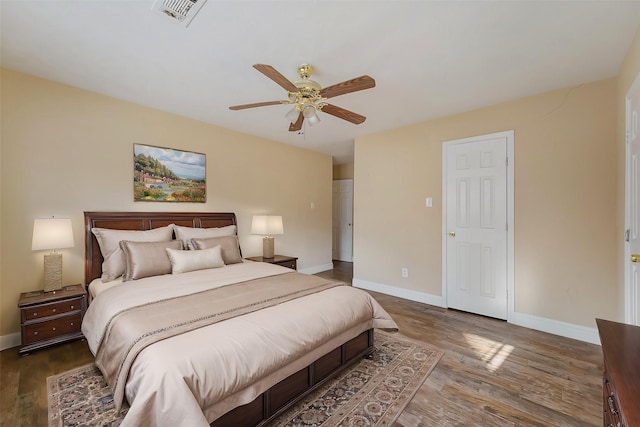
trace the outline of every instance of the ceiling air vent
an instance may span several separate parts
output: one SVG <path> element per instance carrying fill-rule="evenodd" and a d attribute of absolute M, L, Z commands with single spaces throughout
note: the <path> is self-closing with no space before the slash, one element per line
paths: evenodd
<path fill-rule="evenodd" d="M 156 0 L 152 6 L 152 10 L 156 11 L 168 17 L 174 22 L 186 27 L 188 26 L 191 21 L 206 1 L 207 0 Z"/>

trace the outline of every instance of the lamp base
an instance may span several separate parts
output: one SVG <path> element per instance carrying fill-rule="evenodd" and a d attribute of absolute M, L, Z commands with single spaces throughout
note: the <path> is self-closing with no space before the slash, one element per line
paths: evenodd
<path fill-rule="evenodd" d="M 51 292 L 62 288 L 62 253 L 52 253 L 44 255 L 44 292 Z"/>
<path fill-rule="evenodd" d="M 263 258 L 273 258 L 274 256 L 274 244 L 275 238 L 273 237 L 267 236 L 263 238 Z"/>

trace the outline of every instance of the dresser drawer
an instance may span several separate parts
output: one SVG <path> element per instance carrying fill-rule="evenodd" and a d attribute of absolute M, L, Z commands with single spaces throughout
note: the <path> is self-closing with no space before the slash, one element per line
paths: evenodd
<path fill-rule="evenodd" d="M 606 426 L 610 425 L 614 427 L 625 427 L 621 420 L 619 410 L 619 404 L 617 401 L 615 394 L 611 393 L 613 394 L 608 395 L 604 404 L 605 408 L 605 419 L 607 422 Z"/>
<path fill-rule="evenodd" d="M 80 332 L 81 324 L 81 314 L 79 311 L 78 313 L 42 322 L 31 323 L 24 326 L 24 345 L 64 335 Z"/>
<path fill-rule="evenodd" d="M 22 315 L 22 320 L 23 322 L 31 320 L 35 320 L 81 310 L 82 308 L 83 297 L 79 298 L 71 299 L 53 303 L 37 305 L 37 306 L 23 308 L 21 311 Z"/>
<path fill-rule="evenodd" d="M 620 412 L 620 405 L 616 395 L 615 386 L 609 379 L 606 368 L 603 379 L 603 396 L 604 400 L 603 402 L 605 426 L 620 427 L 625 426 L 621 419 Z"/>

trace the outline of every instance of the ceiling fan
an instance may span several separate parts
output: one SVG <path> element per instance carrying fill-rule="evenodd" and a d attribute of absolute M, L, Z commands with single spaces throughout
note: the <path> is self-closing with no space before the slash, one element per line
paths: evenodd
<path fill-rule="evenodd" d="M 309 78 L 314 69 L 306 63 L 301 65 L 296 69 L 301 80 L 293 82 L 290 81 L 270 65 L 262 64 L 254 64 L 253 67 L 275 82 L 287 91 L 288 95 L 286 100 L 262 102 L 228 107 L 232 110 L 239 110 L 258 107 L 285 104 L 294 106 L 285 116 L 291 121 L 288 131 L 299 131 L 305 119 L 312 125 L 320 121 L 317 112 L 322 111 L 326 113 L 355 124 L 360 124 L 367 120 L 365 116 L 325 102 L 329 98 L 375 87 L 375 80 L 369 76 L 365 75 L 324 88 L 317 82 Z"/>

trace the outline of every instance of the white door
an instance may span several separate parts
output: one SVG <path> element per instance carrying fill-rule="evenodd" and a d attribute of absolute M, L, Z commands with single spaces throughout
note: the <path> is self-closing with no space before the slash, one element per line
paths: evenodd
<path fill-rule="evenodd" d="M 626 138 L 627 142 L 626 193 L 625 202 L 626 206 L 627 242 L 625 250 L 626 254 L 625 271 L 625 322 L 640 326 L 640 172 L 639 168 L 640 154 L 639 118 L 640 112 L 640 75 L 638 75 L 626 98 Z"/>
<path fill-rule="evenodd" d="M 343 261 L 352 262 L 353 258 L 353 197 L 353 180 L 349 179 L 345 180 L 333 180 L 333 259 Z"/>
<path fill-rule="evenodd" d="M 491 135 L 484 137 L 470 138 L 444 143 L 444 186 L 445 195 L 444 232 L 445 245 L 446 303 L 448 307 L 501 319 L 507 319 L 507 137 Z"/>

